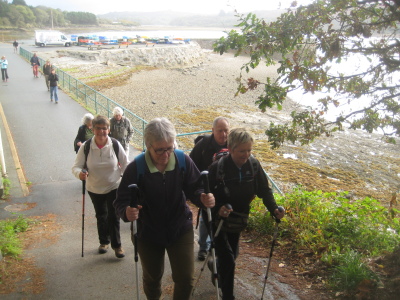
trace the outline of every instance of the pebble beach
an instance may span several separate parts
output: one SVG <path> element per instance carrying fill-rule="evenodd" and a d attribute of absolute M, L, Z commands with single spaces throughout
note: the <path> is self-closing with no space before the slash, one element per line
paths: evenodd
<path fill-rule="evenodd" d="M 196 66 L 177 68 L 145 70 L 134 73 L 122 86 L 111 87 L 101 90 L 102 93 L 148 122 L 155 117 L 167 117 L 175 124 L 178 134 L 211 129 L 213 119 L 220 115 L 227 117 L 231 123 L 231 127 L 247 127 L 255 136 L 257 145 L 265 149 L 269 148 L 265 131 L 271 121 L 278 125 L 290 121 L 290 112 L 300 109 L 301 105 L 288 98 L 284 103 L 283 110 L 269 109 L 263 114 L 254 103 L 263 90 L 259 89 L 235 96 L 242 67 L 249 59 L 244 56 L 235 57 L 231 54 L 220 55 L 204 48 L 205 55 L 203 62 Z M 352 184 L 342 171 L 354 173 L 368 183 L 364 189 L 377 191 L 379 199 L 394 189 L 398 182 L 398 172 L 393 172 L 392 166 L 398 164 L 398 156 L 399 144 L 393 145 L 384 143 L 380 134 L 370 134 L 360 130 L 346 130 L 342 132 L 338 132 L 332 137 L 320 137 L 308 145 L 301 146 L 297 144 L 293 145 L 289 143 L 274 151 L 276 156 L 262 159 L 258 153 L 264 167 L 284 191 L 290 190 L 300 182 L 297 173 L 307 175 L 310 166 L 324 171 L 328 176 L 328 188 L 351 190 Z M 84 82 L 90 81 L 94 76 L 115 71 L 123 66 L 106 65 L 58 55 L 53 52 L 43 53 L 43 57 L 49 58 L 56 67 L 74 70 L 70 74 Z M 276 77 L 276 66 L 260 66 L 248 73 L 242 70 L 242 80 L 252 77 L 264 83 L 267 76 Z M 305 177 L 311 180 L 303 183 L 315 189 L 322 188 L 322 183 L 317 182 L 321 176 L 312 173 Z M 185 144 L 178 141 L 180 148 L 189 149 L 193 146 L 193 138 Z M 370 164 L 381 165 L 380 171 L 370 172 Z M 290 160 L 297 165 L 293 170 L 294 165 L 282 169 Z M 333 187 L 339 184 L 348 184 L 349 186 Z M 285 175 L 292 173 L 291 178 Z M 299 165 L 300 160 L 304 165 Z"/>
<path fill-rule="evenodd" d="M 255 123 L 261 125 L 260 123 L 268 124 L 270 120 L 278 118 L 284 120 L 296 104 L 289 101 L 281 112 L 275 109 L 265 113 L 259 111 L 255 103 L 262 90 L 260 89 L 235 96 L 242 67 L 249 59 L 243 56 L 235 57 L 231 54 L 220 55 L 204 48 L 204 60 L 199 65 L 181 68 L 162 68 L 151 70 L 146 70 L 133 73 L 132 77 L 121 86 L 108 88 L 100 92 L 143 119 L 148 121 L 156 117 L 166 117 L 174 120 L 177 113 L 182 112 L 190 113 L 199 109 L 209 109 L 211 117 L 209 121 L 210 125 L 216 112 L 227 117 L 236 125 Z M 62 69 L 74 69 L 72 76 L 86 83 L 94 76 L 111 72 L 123 67 L 114 65 L 108 66 L 100 63 L 90 62 L 64 56 L 60 57 L 51 52 L 41 54 L 51 60 L 53 64 Z M 263 82 L 267 76 L 274 76 L 277 66 L 270 67 L 260 66 L 249 73 L 242 71 L 242 81 L 249 77 L 253 77 Z M 206 126 L 202 130 L 210 129 L 210 126 Z"/>

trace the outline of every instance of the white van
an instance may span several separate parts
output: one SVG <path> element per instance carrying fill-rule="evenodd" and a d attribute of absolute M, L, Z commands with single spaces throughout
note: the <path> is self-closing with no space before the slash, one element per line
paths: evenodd
<path fill-rule="evenodd" d="M 64 34 L 58 31 L 50 30 L 36 30 L 35 33 L 35 45 L 38 46 L 43 47 L 53 45 L 63 46 L 68 47 L 72 44 L 71 40 L 67 38 Z"/>

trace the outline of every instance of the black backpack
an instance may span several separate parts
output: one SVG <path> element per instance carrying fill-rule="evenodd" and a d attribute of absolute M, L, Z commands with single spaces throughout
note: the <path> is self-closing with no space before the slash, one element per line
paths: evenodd
<path fill-rule="evenodd" d="M 90 150 L 90 146 L 92 139 L 91 137 L 90 139 L 85 142 L 84 145 L 84 150 L 85 158 L 84 169 L 88 170 L 87 167 L 87 158 Z M 114 151 L 119 163 L 119 155 L 118 157 L 119 152 L 119 148 L 118 141 L 114 138 L 110 137 L 112 141 Z"/>
<path fill-rule="evenodd" d="M 212 135 L 207 134 L 205 135 L 201 135 L 197 136 L 194 140 L 194 145 L 195 145 L 200 141 L 204 139 L 205 145 L 208 145 L 211 141 Z"/>

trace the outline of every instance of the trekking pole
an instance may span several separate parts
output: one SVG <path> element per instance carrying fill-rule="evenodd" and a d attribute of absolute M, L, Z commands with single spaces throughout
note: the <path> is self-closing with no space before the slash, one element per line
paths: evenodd
<path fill-rule="evenodd" d="M 279 224 L 281 221 L 281 220 L 274 217 L 276 223 L 275 225 L 275 229 L 274 231 L 272 244 L 270 252 L 269 259 L 266 272 L 264 279 L 263 291 L 262 292 L 261 300 L 263 300 L 263 298 L 264 294 L 269 271 L 272 257 L 273 253 L 273 250 L 275 245 L 278 232 Z M 284 212 L 285 210 L 282 206 L 278 206 L 278 210 L 281 212 Z"/>
<path fill-rule="evenodd" d="M 214 237 L 215 239 L 218 236 L 221 229 L 224 221 L 225 219 L 226 218 L 221 218 L 220 222 L 219 223 L 215 234 Z M 232 210 L 232 206 L 230 204 L 226 204 L 224 205 L 226 209 L 231 210 Z"/>
<path fill-rule="evenodd" d="M 204 272 L 205 267 L 207 264 L 209 257 L 210 251 L 208 251 L 207 254 L 206 258 L 201 269 L 200 268 L 200 273 L 197 279 L 193 289 L 192 292 L 192 297 L 194 296 L 195 288 L 196 290 L 199 281 L 201 277 L 203 270 Z M 223 217 L 219 222 L 218 227 L 214 236 L 214 238 L 217 237 L 222 227 L 222 226 L 224 219 Z M 226 204 L 224 205 L 228 210 L 232 209 L 232 207 L 230 204 Z"/>
<path fill-rule="evenodd" d="M 219 293 L 218 280 L 218 276 L 216 262 L 215 248 L 214 239 L 212 231 L 212 217 L 211 210 L 208 206 L 207 208 L 208 222 L 210 239 L 211 243 L 211 252 L 213 260 L 213 276 L 215 284 L 217 296 L 217 300 L 220 300 Z M 203 179 L 204 190 L 206 194 L 210 193 L 209 183 L 208 176 L 208 171 L 202 171 L 201 173 L 202 181 Z"/>
<path fill-rule="evenodd" d="M 132 229 L 134 248 L 134 257 L 135 263 L 136 279 L 137 299 L 138 300 L 140 299 L 139 287 L 139 283 L 138 262 L 138 255 L 137 234 L 137 221 L 135 220 L 131 223 L 132 225 Z M 135 208 L 139 207 L 138 206 L 138 195 L 139 189 L 137 185 L 138 184 L 132 184 L 127 187 L 132 190 L 131 191 L 131 198 L 130 207 Z"/>
<path fill-rule="evenodd" d="M 81 257 L 84 257 L 84 226 L 85 208 L 85 192 L 86 180 L 82 180 L 82 252 Z M 86 169 L 82 169 L 82 173 L 86 174 L 87 172 L 87 170 Z"/>

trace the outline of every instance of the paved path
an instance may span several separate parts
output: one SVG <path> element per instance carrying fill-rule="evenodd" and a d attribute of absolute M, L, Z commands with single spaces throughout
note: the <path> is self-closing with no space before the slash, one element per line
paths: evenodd
<path fill-rule="evenodd" d="M 73 142 L 82 117 L 87 112 L 84 108 L 59 90 L 59 104 L 50 101 L 44 78 L 34 78 L 29 63 L 13 52 L 12 44 L 0 44 L 0 56 L 5 55 L 9 62 L 9 81 L 0 85 L 0 127 L 8 176 L 12 182 L 11 199 L 0 204 L 0 220 L 14 216 L 9 210 L 19 204 L 37 204 L 33 208 L 20 212 L 27 216 L 43 216 L 54 214 L 60 229 L 55 233 L 57 238 L 55 243 L 48 245 L 42 243 L 27 251 L 27 255 L 34 257 L 38 268 L 43 268 L 45 272 L 45 291 L 38 295 L 27 295 L 19 290 L 9 295 L 1 295 L 2 299 L 136 299 L 134 256 L 134 250 L 130 239 L 129 224 L 121 222 L 121 232 L 122 244 L 127 255 L 122 259 L 117 259 L 112 251 L 102 255 L 97 253 L 98 246 L 96 224 L 93 207 L 88 195 L 86 195 L 85 224 L 85 256 L 81 258 L 82 216 L 82 195 L 81 182 L 72 176 L 71 169 L 76 154 L 73 150 Z M 247 274 L 240 277 L 236 289 L 237 299 L 255 299 L 259 297 L 262 281 L 262 277 Z M 211 284 L 209 270 L 206 268 L 199 282 L 194 299 L 216 299 L 215 289 Z M 167 260 L 163 282 L 164 300 L 171 299 L 172 282 Z M 276 298 L 267 290 L 265 299 L 299 299 L 286 287 L 280 287 Z M 196 279 L 203 263 L 196 261 Z M 271 276 L 275 290 L 279 283 Z M 145 299 L 142 288 L 140 283 L 141 299 Z M 254 277 L 255 285 L 250 283 L 249 277 Z M 131 149 L 131 159 L 137 153 Z M 266 262 L 257 261 L 258 265 Z M 29 191 L 26 187 L 28 182 Z"/>
<path fill-rule="evenodd" d="M 59 105 L 51 101 L 43 78 L 34 78 L 29 63 L 13 52 L 12 45 L 0 43 L 0 56 L 5 55 L 9 62 L 9 81 L 0 83 L 0 105 L 4 113 L 0 123 L 8 176 L 12 182 L 11 200 L 0 204 L 0 218 L 3 219 L 14 216 L 10 210 L 20 203 L 36 203 L 34 208 L 19 213 L 29 216 L 44 216 L 48 214 L 55 214 L 57 223 L 61 226 L 57 242 L 47 247 L 39 247 L 29 250 L 27 254 L 35 257 L 38 267 L 45 269 L 46 289 L 44 293 L 36 296 L 31 295 L 28 299 L 111 299 L 118 295 L 118 299 L 132 299 L 136 295 L 133 249 L 130 239 L 129 224 L 121 222 L 121 232 L 122 244 L 127 255 L 124 259 L 117 259 L 112 250 L 102 256 L 97 253 L 98 241 L 93 206 L 88 195 L 86 193 L 85 226 L 85 256 L 81 258 L 81 249 L 82 195 L 81 182 L 72 175 L 71 168 L 76 155 L 73 149 L 73 142 L 82 117 L 87 111 L 59 89 Z M 170 269 L 166 268 L 163 285 L 169 291 L 171 284 Z M 19 291 L 9 296 L 2 295 L 2 299 L 25 299 L 26 295 Z M 13 159 L 12 142 L 14 144 L 22 169 L 17 170 Z M 8 126 L 11 136 L 6 136 Z M 138 153 L 131 150 L 131 157 Z M 28 191 L 25 180 L 30 187 Z M 170 299 L 167 291 L 166 299 Z M 210 295 L 204 295 L 208 300 Z M 211 289 L 211 282 L 207 282 Z"/>

